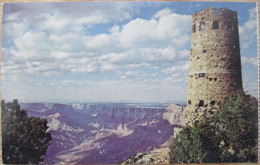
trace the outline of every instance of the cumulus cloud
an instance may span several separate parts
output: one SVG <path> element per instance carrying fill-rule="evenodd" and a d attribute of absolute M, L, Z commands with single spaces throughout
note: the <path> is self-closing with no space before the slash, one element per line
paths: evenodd
<path fill-rule="evenodd" d="M 253 8 L 248 10 L 249 16 L 248 20 L 241 26 L 239 26 L 239 33 L 240 37 L 241 49 L 242 53 L 247 49 L 248 49 L 251 44 L 257 41 L 257 23 L 256 12 L 256 8 Z"/>
<path fill-rule="evenodd" d="M 185 71 L 183 72 L 187 71 L 186 72 L 188 71 L 188 65 L 189 67 L 188 62 L 189 61 L 181 61 L 179 62 L 175 65 L 169 68 L 165 69 L 162 70 L 162 73 L 166 74 L 170 74 L 175 72 L 178 71 Z"/>
<path fill-rule="evenodd" d="M 121 91 L 117 93 L 127 98 L 127 93 L 140 92 L 139 97 L 150 97 L 152 91 L 167 91 L 166 88 L 160 89 L 156 86 L 160 83 L 175 82 L 164 77 L 161 82 L 157 80 L 160 75 L 161 71 L 171 67 L 178 63 L 178 59 L 186 57 L 187 52 L 183 49 L 189 42 L 189 28 L 191 19 L 191 15 L 182 15 L 174 13 L 168 8 L 163 9 L 154 13 L 150 18 L 132 18 L 134 15 L 139 13 L 141 1 L 139 4 L 126 2 L 115 5 L 110 3 L 105 7 L 99 3 L 79 3 L 76 5 L 73 3 L 47 3 L 41 5 L 47 5 L 49 10 L 38 4 L 22 5 L 17 5 L 15 11 L 12 5 L 5 5 L 4 10 L 9 12 L 4 13 L 3 29 L 5 34 L 9 37 L 12 43 L 7 48 L 3 47 L 2 73 L 5 80 L 22 79 L 27 82 L 42 88 L 49 84 L 51 88 L 61 85 L 78 85 L 82 84 L 91 86 L 91 91 L 101 98 L 99 91 L 105 93 L 110 91 L 107 87 Z M 101 77 L 108 73 L 114 75 L 118 80 L 114 80 L 111 84 L 103 82 Z M 83 74 L 87 75 L 91 74 L 94 79 L 102 80 L 95 82 L 87 82 L 78 76 Z M 64 75 L 76 77 L 80 80 L 64 80 L 59 83 L 59 77 Z M 98 26 L 101 27 L 105 24 L 109 25 L 106 31 L 99 32 L 94 29 Z M 73 12 L 68 12 L 68 7 L 72 8 L 78 9 Z M 43 77 L 40 81 L 35 75 Z M 168 84 L 161 84 L 164 86 L 171 86 Z M 183 72 L 180 67 L 178 71 Z M 124 23 L 117 23 L 124 20 Z M 52 92 L 46 89 L 47 93 Z M 54 78 L 58 79 L 55 83 Z M 29 82 L 26 78 L 30 78 Z"/>
<path fill-rule="evenodd" d="M 92 99 L 103 99 L 107 98 L 116 99 L 119 95 L 126 100 L 135 94 L 137 99 L 156 100 L 164 100 L 170 97 L 174 99 L 172 88 L 185 99 L 185 93 L 178 88 L 173 86 L 178 85 L 185 89 L 185 83 L 187 79 L 191 20 L 191 15 L 179 14 L 168 8 L 157 10 L 149 17 L 142 17 L 138 15 L 141 11 L 143 5 L 148 5 L 144 2 L 79 2 L 75 3 L 68 2 L 64 3 L 38 3 L 4 4 L 3 24 L 4 44 L 2 48 L 2 77 L 5 82 L 13 82 L 20 79 L 30 84 L 30 90 L 40 86 L 48 93 L 58 97 L 54 92 L 59 92 L 63 85 L 81 85 L 87 88 L 74 88 L 76 94 L 72 97 L 84 96 L 86 92 L 93 94 Z M 253 24 L 256 18 L 255 11 L 251 8 L 248 21 L 240 27 L 242 48 L 246 49 L 248 44 L 254 41 L 253 35 L 256 30 Z M 255 58 L 242 56 L 242 64 L 256 64 Z M 73 92 L 73 88 L 65 92 L 63 94 Z M 156 92 L 159 96 L 152 97 Z M 111 92 L 115 94 L 110 97 Z"/>
<path fill-rule="evenodd" d="M 170 15 L 172 13 L 171 9 L 167 8 L 166 8 L 162 10 L 161 10 L 156 13 L 155 13 L 153 17 L 156 18 L 161 18 L 159 17 Z"/>
<path fill-rule="evenodd" d="M 190 51 L 185 49 L 180 50 L 178 51 L 178 55 L 179 57 L 184 58 L 189 57 L 190 53 Z"/>
<path fill-rule="evenodd" d="M 242 65 L 252 65 L 256 67 L 258 66 L 258 61 L 257 57 L 247 57 L 243 56 L 242 55 L 241 60 Z"/>
<path fill-rule="evenodd" d="M 175 74 L 173 74 L 170 76 L 164 79 L 167 81 L 171 83 L 181 82 L 185 84 L 187 83 L 187 74 L 173 73 Z"/>
<path fill-rule="evenodd" d="M 69 72 L 74 73 L 84 73 L 95 72 L 98 70 L 102 72 L 124 68 L 137 68 L 141 67 L 156 68 L 177 58 L 177 52 L 183 51 L 182 47 L 189 42 L 189 28 L 182 28 L 190 25 L 191 16 L 185 15 L 179 15 L 174 13 L 168 8 L 159 11 L 149 19 L 138 18 L 131 20 L 127 23 L 120 26 L 116 25 L 111 27 L 108 33 L 104 33 L 93 35 L 88 35 L 88 27 L 84 28 L 84 24 L 98 24 L 107 22 L 115 19 L 103 13 L 108 12 L 98 5 L 97 6 L 102 9 L 95 11 L 91 10 L 87 16 L 75 18 L 74 14 L 70 15 L 64 12 L 66 8 L 62 8 L 50 14 L 45 12 L 41 13 L 32 9 L 28 10 L 35 13 L 35 17 L 28 15 L 28 11 L 21 10 L 29 7 L 22 6 L 21 9 L 8 15 L 5 19 L 4 27 L 14 26 L 18 23 L 22 28 L 18 31 L 16 36 L 12 36 L 14 45 L 9 50 L 4 48 L 4 58 L 8 54 L 12 54 L 11 58 L 15 61 L 19 61 L 23 60 L 29 63 L 31 62 L 44 61 L 45 70 L 49 72 L 47 74 L 60 72 L 60 74 Z M 76 60 L 88 55 L 88 60 L 94 62 L 99 62 L 99 64 L 88 64 L 83 66 L 79 60 L 77 65 L 69 63 Z M 41 66 L 32 65 L 28 65 L 25 71 L 32 73 L 38 71 L 42 71 Z M 52 66 L 53 61 L 62 64 L 57 67 L 55 72 Z M 130 10 L 122 10 L 127 8 L 125 5 L 122 9 L 118 9 L 118 12 L 130 12 Z M 24 16 L 23 21 L 19 22 L 17 18 Z M 41 18 L 43 19 L 33 22 L 35 18 Z M 75 23 L 72 27 L 71 21 L 75 19 Z M 76 32 L 75 28 L 77 25 L 80 30 Z M 128 16 L 121 19 L 128 19 L 131 17 Z M 38 25 L 42 25 L 38 28 L 32 28 Z M 9 69 L 6 66 L 5 70 Z M 40 8 L 38 5 L 36 8 Z M 29 69 L 33 66 L 33 69 Z"/>
<path fill-rule="evenodd" d="M 152 44 L 156 46 L 160 46 L 164 44 L 168 44 L 172 42 L 174 44 L 180 44 L 177 46 L 184 46 L 189 41 L 186 36 L 189 36 L 189 30 L 191 20 L 191 16 L 185 15 L 181 15 L 173 13 L 171 14 L 167 13 L 170 15 L 165 15 L 157 16 L 157 19 L 153 19 L 153 18 L 149 20 L 137 18 L 137 19 L 131 21 L 122 27 L 122 29 L 119 35 L 119 40 L 122 45 L 126 47 L 135 46 L 147 46 L 148 44 Z"/>
<path fill-rule="evenodd" d="M 60 18 L 55 15 L 51 16 L 49 16 L 44 23 L 44 28 L 48 28 L 46 29 L 51 28 L 53 30 L 60 30 L 66 27 L 71 22 L 70 18 Z"/>

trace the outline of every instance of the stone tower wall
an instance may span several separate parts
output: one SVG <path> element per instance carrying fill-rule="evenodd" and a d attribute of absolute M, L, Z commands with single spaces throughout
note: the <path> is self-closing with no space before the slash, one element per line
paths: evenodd
<path fill-rule="evenodd" d="M 242 89 L 241 63 L 240 56 L 238 25 L 237 13 L 225 8 L 215 9 L 212 7 L 193 14 L 192 19 L 192 26 L 191 45 L 189 65 L 188 92 L 187 90 L 187 110 L 193 110 L 199 107 L 211 107 L 216 108 L 225 97 L 229 93 L 236 90 Z"/>

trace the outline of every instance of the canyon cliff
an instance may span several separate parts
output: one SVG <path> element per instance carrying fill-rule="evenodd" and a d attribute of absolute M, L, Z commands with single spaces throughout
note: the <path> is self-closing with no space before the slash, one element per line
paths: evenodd
<path fill-rule="evenodd" d="M 163 148 L 169 146 L 173 137 L 173 129 L 182 125 L 182 119 L 183 107 L 176 105 L 151 105 L 129 104 L 100 104 L 96 103 L 92 104 L 88 103 L 84 104 L 60 104 L 28 103 L 21 103 L 22 108 L 27 110 L 29 116 L 35 116 L 47 119 L 48 121 L 49 130 L 52 134 L 52 142 L 47 151 L 44 163 L 51 164 L 59 164 L 64 163 L 69 164 L 106 163 L 110 164 L 119 163 L 140 152 L 147 153 L 154 149 Z"/>

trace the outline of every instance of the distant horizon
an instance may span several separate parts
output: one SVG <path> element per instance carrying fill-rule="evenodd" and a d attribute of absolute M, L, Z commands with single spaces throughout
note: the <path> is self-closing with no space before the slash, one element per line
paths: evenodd
<path fill-rule="evenodd" d="M 176 102 L 137 102 L 125 101 L 111 102 L 101 101 L 103 102 L 89 101 L 46 101 L 48 102 L 42 101 L 19 101 L 19 99 L 17 99 L 18 101 L 18 103 L 26 103 L 24 104 L 29 103 L 30 105 L 30 103 L 34 104 L 32 103 L 41 103 L 45 104 L 43 103 L 56 104 L 153 104 L 151 105 L 158 104 L 171 104 L 182 105 L 186 105 L 186 101 L 180 102 L 182 101 Z M 10 100 L 1 99 L 4 100 L 6 102 L 11 102 L 16 99 Z"/>
<path fill-rule="evenodd" d="M 118 103 L 124 102 L 133 103 L 186 103 L 191 34 L 192 14 L 210 7 L 223 8 L 238 12 L 243 89 L 258 99 L 258 83 L 257 28 L 256 3 L 244 2 L 182 2 L 124 1 L 90 2 L 50 2 L 4 3 L 3 10 L 2 24 L 1 97 L 11 101 L 15 98 L 22 102 L 79 102 L 95 102 Z"/>

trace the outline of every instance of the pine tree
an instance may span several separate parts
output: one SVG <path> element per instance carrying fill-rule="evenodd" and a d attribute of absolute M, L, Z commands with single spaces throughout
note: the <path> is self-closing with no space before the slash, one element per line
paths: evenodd
<path fill-rule="evenodd" d="M 4 164 L 29 164 L 27 163 L 37 164 L 43 161 L 43 157 L 46 153 L 47 149 L 50 144 L 51 140 L 51 133 L 46 131 L 48 128 L 46 119 L 41 119 L 38 117 L 28 117 L 26 110 L 21 110 L 17 99 L 12 102 L 6 103 L 3 99 L 1 105 L 2 113 L 2 156 Z"/>

